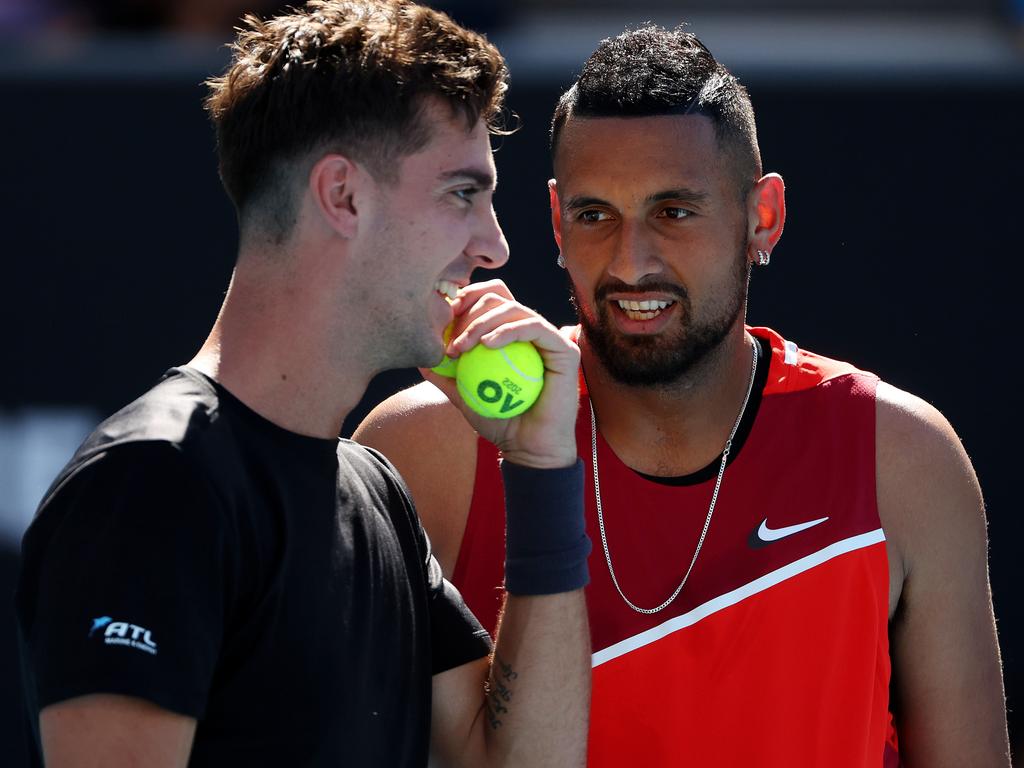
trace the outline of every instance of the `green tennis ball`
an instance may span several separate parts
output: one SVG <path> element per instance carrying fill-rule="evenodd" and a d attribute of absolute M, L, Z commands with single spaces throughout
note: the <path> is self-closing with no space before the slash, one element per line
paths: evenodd
<path fill-rule="evenodd" d="M 460 394 L 469 407 L 477 413 L 488 418 L 510 418 L 520 415 L 530 408 L 543 390 L 544 372 L 543 359 L 530 342 L 513 342 L 496 350 L 479 344 L 458 358 L 456 381 Z"/>
<path fill-rule="evenodd" d="M 457 369 L 457 360 L 452 359 L 444 354 L 443 360 L 431 369 L 435 373 L 450 378 L 455 378 Z M 449 324 L 445 329 L 443 336 L 443 342 L 446 348 L 451 339 L 453 325 Z"/>

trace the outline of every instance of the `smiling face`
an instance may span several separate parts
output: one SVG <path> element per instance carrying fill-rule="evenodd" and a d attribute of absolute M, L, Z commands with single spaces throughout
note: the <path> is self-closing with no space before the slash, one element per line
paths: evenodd
<path fill-rule="evenodd" d="M 564 126 L 555 160 L 556 185 L 552 184 L 553 225 L 571 280 L 574 299 L 586 341 L 610 375 L 624 384 L 653 387 L 678 381 L 743 322 L 748 272 L 748 207 L 729 154 L 719 146 L 711 120 L 701 116 L 656 116 L 621 118 L 572 118 Z"/>
<path fill-rule="evenodd" d="M 461 115 L 453 116 L 447 104 L 428 103 L 423 112 L 431 127 L 431 140 L 423 150 L 401 159 L 394 184 L 377 183 L 375 209 L 379 212 L 370 228 L 365 269 L 369 279 L 362 298 L 364 309 L 375 317 L 375 346 L 383 367 L 434 366 L 443 355 L 442 333 L 453 316 L 444 295 L 468 283 L 474 267 L 498 268 L 508 260 L 508 247 L 495 216 L 492 204 L 496 175 L 487 128 L 481 120 L 469 132 Z"/>

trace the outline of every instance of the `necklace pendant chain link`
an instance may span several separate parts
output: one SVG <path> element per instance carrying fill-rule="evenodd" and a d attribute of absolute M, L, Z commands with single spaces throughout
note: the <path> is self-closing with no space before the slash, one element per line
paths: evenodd
<path fill-rule="evenodd" d="M 752 357 L 751 370 L 746 393 L 739 413 L 721 454 L 720 464 L 714 488 L 705 521 L 693 555 L 688 567 L 680 583 L 666 600 L 654 608 L 642 608 L 631 601 L 624 593 L 617 578 L 613 565 L 605 526 L 600 488 L 598 461 L 596 416 L 592 401 L 588 400 L 591 418 L 591 426 L 592 460 L 596 506 L 602 546 L 610 577 L 619 595 L 630 608 L 639 613 L 648 615 L 660 612 L 673 602 L 685 586 L 697 560 L 706 537 L 716 505 L 732 444 L 744 416 L 753 388 L 759 353 L 759 342 L 754 338 Z"/>

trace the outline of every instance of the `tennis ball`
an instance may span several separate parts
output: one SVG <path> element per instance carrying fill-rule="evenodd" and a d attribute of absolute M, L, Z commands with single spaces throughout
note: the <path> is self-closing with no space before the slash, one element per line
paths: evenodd
<path fill-rule="evenodd" d="M 456 381 L 463 400 L 477 413 L 488 418 L 510 418 L 520 415 L 530 408 L 543 390 L 544 366 L 541 356 L 530 342 L 511 342 L 503 348 L 493 349 L 479 344 L 458 358 Z"/>
<path fill-rule="evenodd" d="M 443 360 L 431 369 L 435 373 L 450 378 L 456 378 L 457 360 L 453 360 L 445 354 Z M 443 335 L 443 342 L 446 349 L 451 339 L 454 324 L 450 323 L 445 329 Z"/>

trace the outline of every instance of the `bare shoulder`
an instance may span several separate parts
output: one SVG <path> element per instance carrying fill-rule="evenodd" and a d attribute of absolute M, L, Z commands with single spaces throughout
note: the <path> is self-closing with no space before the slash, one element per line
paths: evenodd
<path fill-rule="evenodd" d="M 936 522 L 935 517 L 944 515 L 976 521 L 983 517 L 980 490 L 972 464 L 952 425 L 935 407 L 915 395 L 882 383 L 877 390 L 877 436 L 879 492 L 886 490 L 890 492 L 886 499 L 894 503 L 893 512 L 904 515 L 914 512 L 913 519 L 923 516 L 918 522 Z"/>
<path fill-rule="evenodd" d="M 966 452 L 951 424 L 938 410 L 920 398 L 887 385 L 879 385 L 876 400 L 876 445 L 878 510 L 885 533 L 890 560 L 890 651 L 893 659 L 894 703 L 901 756 L 907 765 L 952 766 L 966 765 L 1007 766 L 1009 761 L 999 653 L 988 580 L 987 535 L 984 505 L 977 477 Z"/>
<path fill-rule="evenodd" d="M 966 461 L 966 455 L 952 426 L 939 410 L 921 398 L 881 381 L 878 386 L 876 397 L 878 436 L 883 445 L 896 449 L 913 449 L 917 451 L 935 451 L 929 458 L 937 459 L 946 458 Z"/>
<path fill-rule="evenodd" d="M 984 558 L 987 546 L 984 510 L 980 487 L 968 456 L 951 424 L 935 407 L 913 394 L 883 383 L 878 386 L 876 401 L 877 494 L 880 517 L 891 547 L 899 557 L 904 576 L 921 563 L 922 558 L 936 558 L 941 551 L 952 547 L 975 558 Z"/>
<path fill-rule="evenodd" d="M 353 439 L 384 454 L 397 468 L 410 489 L 418 511 L 431 540 L 435 554 L 447 576 L 451 576 L 469 509 L 475 476 L 477 436 L 465 419 L 441 391 L 429 383 L 424 382 L 396 394 L 376 406 L 356 429 Z"/>
<path fill-rule="evenodd" d="M 378 404 L 356 428 L 353 438 L 362 444 L 381 449 L 380 443 L 404 443 L 403 437 L 412 434 L 428 434 L 438 431 L 452 432 L 455 442 L 473 437 L 475 433 L 459 412 L 439 389 L 427 382 L 422 382 L 395 394 Z"/>
<path fill-rule="evenodd" d="M 431 469 L 439 466 L 464 468 L 466 461 L 475 462 L 476 434 L 460 413 L 442 392 L 429 383 L 423 382 L 391 396 L 375 407 L 355 430 L 353 438 L 362 444 L 379 450 L 395 464 L 408 483 L 424 474 L 434 477 Z"/>

